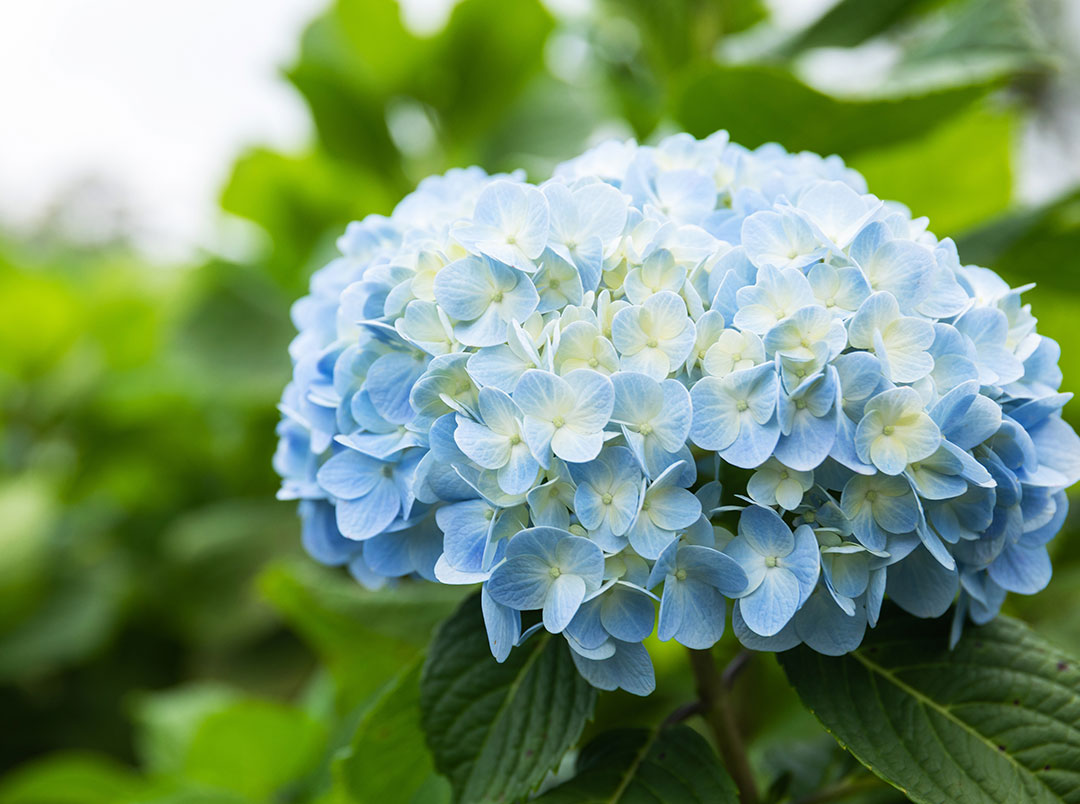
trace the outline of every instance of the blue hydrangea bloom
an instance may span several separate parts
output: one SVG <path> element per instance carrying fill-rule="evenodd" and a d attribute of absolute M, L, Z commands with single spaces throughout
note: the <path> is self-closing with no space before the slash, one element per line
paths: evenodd
<path fill-rule="evenodd" d="M 917 617 L 937 617 L 954 608 L 954 638 L 965 623 L 993 619 L 1007 593 L 1034 594 L 1050 583 L 1049 544 L 1069 511 L 1065 490 L 1080 478 L 1080 440 L 1064 420 L 1058 344 L 1040 335 L 1023 295 L 989 269 L 962 264 L 954 242 L 933 236 L 926 220 L 870 194 L 862 177 L 835 157 L 788 153 L 774 144 L 745 150 L 720 132 L 700 141 L 681 133 L 652 146 L 610 141 L 558 167 L 551 179 L 535 187 L 518 174 L 490 176 L 475 167 L 425 179 L 391 214 L 351 223 L 337 244 L 342 255 L 313 275 L 309 294 L 294 305 L 293 377 L 282 396 L 274 467 L 282 477 L 280 498 L 298 501 L 304 547 L 317 562 L 344 567 L 369 588 L 409 578 L 481 587 L 483 616 L 492 653 L 499 662 L 539 627 L 565 638 L 578 671 L 596 687 L 648 694 L 656 683 L 644 641 L 652 636 L 706 649 L 722 636 L 729 613 L 736 638 L 753 650 L 785 650 L 801 643 L 830 656 L 853 650 L 878 622 L 885 596 Z M 720 487 L 728 465 L 751 471 L 745 487 Z"/>

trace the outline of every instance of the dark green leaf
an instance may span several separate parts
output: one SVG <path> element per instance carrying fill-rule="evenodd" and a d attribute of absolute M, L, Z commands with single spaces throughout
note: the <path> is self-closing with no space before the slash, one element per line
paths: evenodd
<path fill-rule="evenodd" d="M 498 664 L 490 654 L 478 594 L 466 601 L 438 630 L 430 646 L 421 681 L 422 724 L 438 770 L 450 779 L 457 801 L 472 803 L 513 801 L 535 788 L 579 737 L 595 704 L 596 692 L 576 671 L 564 639 L 542 633 L 515 649 L 504 663 Z"/>
<path fill-rule="evenodd" d="M 970 630 L 952 652 L 947 648 L 948 620 L 922 620 L 892 610 L 857 651 L 842 657 L 826 657 L 803 646 L 780 655 L 781 663 L 803 700 L 836 739 L 869 768 L 920 804 L 991 804 L 1080 802 L 1080 667 L 1019 622 L 1002 616 L 987 626 Z"/>
<path fill-rule="evenodd" d="M 682 804 L 692 802 L 706 804 L 737 804 L 739 798 L 735 787 L 715 752 L 704 738 L 687 726 L 679 725 L 659 732 L 640 729 L 616 730 L 600 734 L 582 750 L 577 762 L 577 772 L 574 778 L 549 791 L 538 800 L 547 804 Z"/>
<path fill-rule="evenodd" d="M 353 737 L 347 753 L 335 762 L 335 780 L 348 800 L 360 803 L 400 801 L 404 804 L 442 804 L 450 801 L 450 789 L 446 780 L 436 774 L 420 723 L 420 671 L 422 663 L 417 659 L 365 714 Z"/>
<path fill-rule="evenodd" d="M 774 140 L 790 150 L 811 150 L 823 154 L 837 153 L 844 156 L 869 148 L 880 147 L 925 134 L 987 93 L 993 84 L 983 83 L 942 88 L 911 96 L 859 99 L 839 99 L 813 89 L 782 69 L 758 66 L 728 66 L 717 64 L 699 70 L 687 83 L 675 106 L 675 116 L 689 132 L 700 138 L 722 128 L 727 129 L 734 141 L 751 148 Z"/>

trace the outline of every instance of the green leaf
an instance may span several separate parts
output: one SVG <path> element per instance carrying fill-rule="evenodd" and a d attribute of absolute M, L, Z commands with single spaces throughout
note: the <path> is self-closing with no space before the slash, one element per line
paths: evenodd
<path fill-rule="evenodd" d="M 951 120 L 924 137 L 886 149 L 861 152 L 850 164 L 864 174 L 871 192 L 880 197 L 899 201 L 909 207 L 915 216 L 929 216 L 931 230 L 940 237 L 953 235 L 1000 213 L 1009 206 L 1012 195 L 1011 159 L 1015 121 L 1013 114 L 977 108 Z"/>
<path fill-rule="evenodd" d="M 840 99 L 811 88 L 786 71 L 771 67 L 745 65 L 731 66 L 716 64 L 698 70 L 687 82 L 675 104 L 674 115 L 689 133 L 702 138 L 721 128 L 727 129 L 734 141 L 751 148 L 773 140 L 792 151 L 805 150 L 844 156 L 872 147 L 881 147 L 923 135 L 986 94 L 993 84 L 988 82 L 940 88 L 909 96 Z"/>
<path fill-rule="evenodd" d="M 930 75 L 940 80 L 951 76 L 1032 73 L 1045 70 L 1053 64 L 1053 50 L 1039 30 L 1031 0 L 968 0 L 949 4 L 928 27 L 930 34 L 907 43 L 897 73 Z"/>
<path fill-rule="evenodd" d="M 893 610 L 855 652 L 842 657 L 826 657 L 803 646 L 780 655 L 780 661 L 805 704 L 815 713 L 833 736 L 875 773 L 921 804 L 991 804 L 1080 802 L 1080 667 L 1019 622 L 1002 616 L 987 626 L 970 630 L 952 652 L 948 648 L 948 620 L 921 620 Z"/>
<path fill-rule="evenodd" d="M 84 753 L 66 753 L 48 757 L 23 766 L 0 782 L 0 804 L 110 804 L 129 799 L 144 791 L 145 783 L 130 769 L 106 757 Z"/>
<path fill-rule="evenodd" d="M 264 597 L 300 633 L 327 665 L 340 690 L 342 709 L 351 708 L 373 695 L 421 653 L 437 623 L 449 614 L 464 592 L 463 588 L 424 583 L 402 583 L 391 589 L 368 591 L 346 575 L 317 566 L 308 559 L 294 564 L 278 563 L 264 571 L 258 582 Z"/>
<path fill-rule="evenodd" d="M 210 715 L 227 707 L 239 699 L 239 694 L 227 686 L 212 682 L 202 682 L 174 688 L 165 691 L 140 696 L 133 708 L 136 728 L 135 741 L 137 753 L 143 767 L 147 772 L 162 774 L 175 773 L 181 769 L 190 746 L 201 722 Z"/>
<path fill-rule="evenodd" d="M 213 713 L 201 721 L 185 757 L 183 775 L 186 780 L 260 800 L 267 800 L 289 783 L 295 781 L 314 766 L 325 743 L 323 727 L 302 711 L 270 701 L 246 700 Z"/>
<path fill-rule="evenodd" d="M 687 726 L 681 725 L 658 731 L 639 729 L 619 729 L 600 734 L 585 747 L 578 758 L 576 776 L 537 799 L 545 804 L 683 804 L 687 802 L 707 802 L 711 804 L 737 804 L 739 798 L 735 786 L 712 747 L 696 732 Z"/>
<path fill-rule="evenodd" d="M 349 801 L 364 802 L 398 801 L 408 804 L 447 804 L 450 799 L 450 788 L 446 780 L 436 774 L 420 723 L 420 673 L 422 662 L 417 659 L 401 676 L 367 711 L 354 734 L 347 753 L 334 762 L 335 781 Z"/>
<path fill-rule="evenodd" d="M 457 800 L 471 804 L 512 801 L 534 789 L 579 737 L 595 706 L 596 692 L 577 672 L 564 639 L 542 633 L 515 649 L 502 665 L 490 655 L 478 593 L 466 601 L 438 630 L 430 645 L 421 681 L 421 707 L 423 727 L 438 770 L 449 778 Z"/>
<path fill-rule="evenodd" d="M 852 47 L 908 18 L 915 13 L 938 1 L 936 0 L 876 0 L 870 3 L 863 0 L 840 0 L 814 22 L 799 32 L 783 46 L 783 51 L 790 54 L 804 49 L 824 47 Z"/>

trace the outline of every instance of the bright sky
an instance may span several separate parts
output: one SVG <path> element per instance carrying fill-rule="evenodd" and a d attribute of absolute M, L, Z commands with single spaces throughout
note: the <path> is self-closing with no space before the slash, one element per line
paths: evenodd
<path fill-rule="evenodd" d="M 0 219 L 0 223 L 31 225 L 58 196 L 91 178 L 114 188 L 129 210 L 138 245 L 156 257 L 187 257 L 200 247 L 221 248 L 237 230 L 223 227 L 216 201 L 233 159 L 246 145 L 265 144 L 284 149 L 300 148 L 311 137 L 309 117 L 299 96 L 280 76 L 280 68 L 292 62 L 301 29 L 329 0 L 34 0 L 0 0 Z M 439 27 L 453 0 L 404 0 L 405 18 L 416 28 Z M 790 24 L 797 16 L 811 18 L 829 0 L 771 0 Z M 555 9 L 580 8 L 588 0 L 546 0 Z"/>
<path fill-rule="evenodd" d="M 103 177 L 126 196 L 140 230 L 140 244 L 157 255 L 180 255 L 214 231 L 214 202 L 234 154 L 245 144 L 268 143 L 285 148 L 299 147 L 309 138 L 309 122 L 302 102 L 278 76 L 277 69 L 292 60 L 301 26 L 318 12 L 324 0 L 186 0 L 180 4 L 150 0 L 38 0 L 0 3 L 0 167 L 0 217 L 18 222 L 31 221 L 58 192 L 87 177 Z"/>

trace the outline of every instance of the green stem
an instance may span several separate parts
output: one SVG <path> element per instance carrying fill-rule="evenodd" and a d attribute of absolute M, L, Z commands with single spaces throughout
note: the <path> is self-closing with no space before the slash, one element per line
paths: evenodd
<path fill-rule="evenodd" d="M 730 687 L 718 671 L 712 652 L 708 650 L 691 650 L 689 654 L 691 668 L 695 678 L 698 694 L 703 706 L 702 714 L 719 748 L 725 764 L 739 791 L 741 804 L 759 804 L 759 796 L 756 783 L 732 704 Z M 734 682 L 734 672 L 729 677 Z"/>
<path fill-rule="evenodd" d="M 841 780 L 814 793 L 797 799 L 793 804 L 826 804 L 844 799 L 859 793 L 879 788 L 882 783 L 876 776 L 869 775 L 851 779 Z"/>

